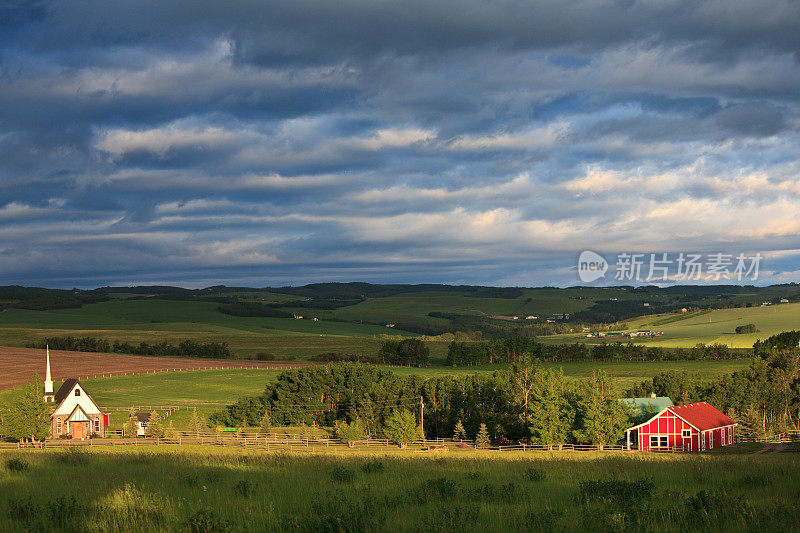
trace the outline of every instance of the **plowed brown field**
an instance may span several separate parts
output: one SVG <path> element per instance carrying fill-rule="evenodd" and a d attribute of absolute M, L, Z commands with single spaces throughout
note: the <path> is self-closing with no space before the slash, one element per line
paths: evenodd
<path fill-rule="evenodd" d="M 307 366 L 307 363 L 283 363 L 247 361 L 139 356 L 107 353 L 96 353 L 50 350 L 52 380 L 62 381 L 68 378 L 81 378 L 181 370 L 194 370 L 208 368 L 251 368 L 284 369 Z M 31 380 L 36 372 L 44 379 L 45 369 L 45 351 L 40 349 L 0 347 L 0 390 L 13 388 Z"/>

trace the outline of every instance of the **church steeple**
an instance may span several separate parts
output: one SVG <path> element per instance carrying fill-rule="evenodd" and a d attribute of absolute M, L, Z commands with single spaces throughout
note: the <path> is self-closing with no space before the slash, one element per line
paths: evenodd
<path fill-rule="evenodd" d="M 44 382 L 44 393 L 45 397 L 49 396 L 53 396 L 53 382 L 51 378 L 51 373 L 49 351 L 49 345 L 46 348 L 46 376 Z"/>

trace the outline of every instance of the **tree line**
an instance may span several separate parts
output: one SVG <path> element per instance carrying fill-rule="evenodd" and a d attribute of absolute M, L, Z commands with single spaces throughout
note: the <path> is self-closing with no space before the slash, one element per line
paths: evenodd
<path fill-rule="evenodd" d="M 154 356 L 194 357 L 220 359 L 227 359 L 232 358 L 232 354 L 226 342 L 210 342 L 202 343 L 188 339 L 174 345 L 167 342 L 151 343 L 144 342 L 132 343 L 121 341 L 113 341 L 92 337 L 57 336 L 59 337 L 48 337 L 28 344 L 27 347 L 42 349 L 48 346 L 53 349 L 72 351 L 114 353 Z"/>
<path fill-rule="evenodd" d="M 740 358 L 743 354 L 729 348 L 723 344 L 699 344 L 692 348 L 674 348 L 648 347 L 630 342 L 626 343 L 619 342 L 590 345 L 582 343 L 546 344 L 524 337 L 516 337 L 508 339 L 499 339 L 487 342 L 451 342 L 448 347 L 447 364 L 453 366 L 466 366 L 516 362 L 524 358 L 547 362 L 612 361 L 657 361 L 680 360 L 726 360 Z"/>
<path fill-rule="evenodd" d="M 243 398 L 210 417 L 211 423 L 232 426 L 259 426 L 266 416 L 275 425 L 315 424 L 328 427 L 353 423 L 366 435 L 377 437 L 387 436 L 387 422 L 408 416 L 403 412 L 415 413 L 419 425 L 419 412 L 424 412 L 423 431 L 428 438 L 453 437 L 458 426 L 468 439 L 475 439 L 483 424 L 494 442 L 510 440 L 528 440 L 548 445 L 576 442 L 604 445 L 617 443 L 631 420 L 625 406 L 618 400 L 612 381 L 601 371 L 579 382 L 567 381 L 561 372 L 523 361 L 506 370 L 487 375 L 441 376 L 425 379 L 418 376 L 399 376 L 389 371 L 358 363 L 341 363 L 290 370 L 282 373 L 275 382 L 268 385 L 262 395 Z"/>

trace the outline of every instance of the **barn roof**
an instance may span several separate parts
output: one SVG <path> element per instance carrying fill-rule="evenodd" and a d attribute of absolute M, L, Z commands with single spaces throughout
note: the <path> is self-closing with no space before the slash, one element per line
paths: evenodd
<path fill-rule="evenodd" d="M 675 406 L 667 408 L 672 412 L 699 430 L 702 431 L 737 424 L 734 420 L 704 401 L 694 403 Z"/>

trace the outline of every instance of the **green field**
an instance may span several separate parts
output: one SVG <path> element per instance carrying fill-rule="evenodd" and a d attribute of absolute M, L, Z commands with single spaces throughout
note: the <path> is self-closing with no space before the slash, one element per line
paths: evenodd
<path fill-rule="evenodd" d="M 486 452 L 469 450 L 433 455 L 411 451 L 306 453 L 188 447 L 153 446 L 83 451 L 46 450 L 0 453 L 0 528 L 4 531 L 283 531 L 689 531 L 792 531 L 800 521 L 800 483 L 794 474 L 800 467 L 800 453 L 744 455 L 721 453 L 663 455 L 616 452 Z"/>
<path fill-rule="evenodd" d="M 440 291 L 414 291 L 411 285 L 409 291 L 394 295 L 356 299 L 354 304 L 333 309 L 283 308 L 283 312 L 302 314 L 306 319 L 230 316 L 219 311 L 220 303 L 203 296 L 204 292 L 184 300 L 134 295 L 123 290 L 106 294 L 111 300 L 75 308 L 40 311 L 0 306 L 0 345 L 21 346 L 46 336 L 75 335 L 133 342 L 178 342 L 185 340 L 226 342 L 237 357 L 248 357 L 260 351 L 303 359 L 324 352 L 341 352 L 374 355 L 387 335 L 416 335 L 374 323 L 422 324 L 447 327 L 448 319 L 427 316 L 433 312 L 489 317 L 498 315 L 523 317 L 533 315 L 543 318 L 558 313 L 574 313 L 614 299 L 638 306 L 650 301 L 654 305 L 675 305 L 677 296 L 667 292 L 651 292 L 618 288 L 608 289 L 586 288 L 557 289 L 553 288 L 519 289 L 514 298 L 478 297 L 466 290 L 455 287 Z M 650 315 L 624 320 L 625 329 L 653 329 L 665 331 L 664 337 L 642 341 L 649 345 L 671 347 L 691 347 L 698 343 L 724 343 L 731 347 L 748 348 L 755 341 L 786 330 L 800 327 L 800 302 L 759 307 L 745 307 L 697 312 Z M 225 289 L 224 297 L 265 304 L 310 301 L 301 296 L 271 292 Z M 765 298 L 777 298 L 784 293 L 794 299 L 793 287 L 762 288 L 756 293 L 736 293 L 726 297 L 726 303 Z M 573 333 L 542 338 L 550 342 L 586 342 L 584 334 Z M 432 362 L 443 362 L 446 350 L 446 343 L 432 343 Z M 734 335 L 734 327 L 754 323 L 760 332 L 754 334 Z M 502 324 L 525 324 L 525 319 L 518 321 L 494 320 Z M 695 296 L 698 302 L 715 301 L 711 296 Z"/>
<path fill-rule="evenodd" d="M 733 348 L 751 348 L 754 342 L 787 330 L 800 329 L 800 303 L 789 303 L 762 307 L 720 309 L 699 313 L 688 313 L 685 317 L 680 314 L 658 315 L 651 315 L 625 321 L 626 331 L 641 329 L 650 329 L 664 332 L 664 336 L 640 341 L 648 346 L 676 347 L 690 347 L 700 343 L 708 344 L 721 343 Z M 547 338 L 552 342 L 586 341 L 584 335 L 558 335 Z M 756 334 L 735 334 L 736 326 L 754 324 L 758 330 Z"/>
<path fill-rule="evenodd" d="M 217 311 L 218 304 L 211 302 L 153 300 L 114 300 L 72 309 L 41 311 L 8 309 L 0 314 L 0 345 L 22 346 L 41 337 L 62 335 L 85 336 L 133 342 L 179 342 L 184 339 L 191 339 L 201 342 L 227 342 L 236 355 L 245 356 L 262 351 L 279 355 L 303 358 L 323 352 L 376 353 L 383 335 L 404 333 L 383 327 L 342 322 L 266 318 L 234 317 Z"/>

